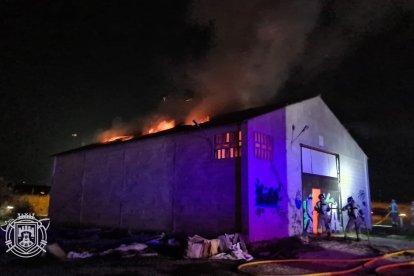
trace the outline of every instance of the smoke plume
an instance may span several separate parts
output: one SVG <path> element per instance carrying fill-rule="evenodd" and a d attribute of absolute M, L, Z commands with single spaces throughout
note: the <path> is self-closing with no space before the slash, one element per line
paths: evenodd
<path fill-rule="evenodd" d="M 159 107 L 151 116 L 139 119 L 140 123 L 133 122 L 134 127 L 139 125 L 144 128 L 144 132 L 159 125 L 172 125 L 165 123 L 173 120 L 178 123 L 192 124 L 193 119 L 199 122 L 206 121 L 212 116 L 222 113 L 237 110 L 268 103 L 272 99 L 288 77 L 289 71 L 296 63 L 306 47 L 307 37 L 314 28 L 321 8 L 319 1 L 298 0 L 284 1 L 263 0 L 259 1 L 242 0 L 230 1 L 220 1 L 198 0 L 193 3 L 191 15 L 188 19 L 190 24 L 208 25 L 213 26 L 213 44 L 204 59 L 186 63 L 171 70 L 177 86 L 183 91 L 189 91 L 185 98 L 181 95 L 169 95 L 163 99 Z M 119 134 L 125 130 L 131 133 L 131 126 L 124 123 L 118 123 L 113 126 Z"/>
<path fill-rule="evenodd" d="M 267 103 L 272 99 L 288 77 L 289 71 L 296 62 L 305 48 L 308 34 L 313 30 L 320 10 L 319 1 L 294 0 L 290 1 L 274 1 L 270 0 L 254 1 L 216 1 L 198 0 L 194 6 L 192 20 L 206 24 L 213 22 L 215 29 L 215 44 L 204 62 L 188 65 L 186 74 L 192 76 L 191 84 L 198 102 L 189 114 L 187 121 L 200 116 L 213 115 L 238 109 L 242 109 Z"/>
<path fill-rule="evenodd" d="M 139 125 L 147 130 L 162 125 L 172 125 L 167 122 L 191 124 L 193 120 L 204 122 L 214 115 L 270 103 L 294 71 L 301 76 L 301 81 L 304 85 L 316 77 L 322 72 L 333 69 L 338 65 L 347 53 L 357 46 L 359 41 L 368 35 L 376 33 L 392 25 L 394 17 L 414 10 L 413 1 L 324 1 L 292 0 L 286 1 L 264 0 L 253 1 L 249 0 L 194 0 L 187 23 L 202 26 L 211 26 L 213 35 L 211 47 L 202 59 L 186 60 L 184 64 L 170 65 L 171 76 L 177 88 L 175 92 L 166 94 L 157 110 L 153 114 L 139 120 Z M 121 129 L 131 129 L 122 124 Z"/>

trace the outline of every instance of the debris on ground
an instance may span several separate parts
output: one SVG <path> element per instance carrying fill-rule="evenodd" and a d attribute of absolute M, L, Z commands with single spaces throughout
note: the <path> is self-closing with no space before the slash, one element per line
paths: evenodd
<path fill-rule="evenodd" d="M 79 252 L 74 252 L 70 251 L 66 256 L 67 259 L 82 259 L 89 258 L 95 255 L 96 254 L 93 254 L 89 252 L 83 252 L 77 253 Z"/>
<path fill-rule="evenodd" d="M 184 234 L 168 234 L 157 232 L 148 232 L 113 229 L 102 229 L 98 228 L 84 229 L 65 227 L 60 229 L 55 226 L 48 229 L 48 238 L 49 244 L 45 248 L 47 252 L 30 259 L 23 259 L 10 253 L 6 253 L 4 237 L 0 235 L 0 266 L 4 275 L 124 275 L 222 275 L 235 276 L 241 273 L 237 268 L 242 264 L 249 264 L 249 269 L 254 267 L 254 262 L 246 262 L 249 258 L 238 253 L 253 255 L 256 261 L 263 262 L 283 259 L 341 259 L 350 260 L 380 256 L 397 250 L 408 249 L 414 249 L 414 242 L 407 237 L 375 234 L 369 238 L 362 235 L 361 241 L 356 241 L 355 235 L 350 235 L 348 240 L 343 240 L 343 235 L 333 234 L 329 240 L 325 237 L 309 235 L 308 237 L 299 236 L 256 242 L 247 244 L 247 248 L 240 235 L 224 235 L 210 240 L 200 236 L 191 241 L 208 245 L 207 250 L 203 247 L 202 254 L 209 256 L 201 258 L 182 258 L 188 256 L 186 249 L 190 238 Z M 336 265 L 332 269 L 325 266 L 333 266 L 334 260 L 325 264 L 311 265 L 310 267 L 302 262 L 294 263 L 297 268 L 303 269 L 327 271 L 340 270 Z M 301 273 L 291 268 L 291 263 L 278 263 L 278 270 L 282 269 L 282 273 Z M 275 265 L 261 266 L 259 274 L 274 273 Z M 413 261 L 412 255 L 399 255 L 399 259 Z M 406 271 L 407 267 L 398 267 L 408 275 L 414 274 Z M 378 273 L 389 273 L 383 267 Z M 350 263 L 350 267 L 359 263 Z M 146 246 L 144 250 L 136 251 Z M 347 266 L 348 261 L 342 263 Z"/>
<path fill-rule="evenodd" d="M 187 252 L 186 257 L 192 259 L 199 259 L 206 258 L 226 260 L 244 260 L 249 261 L 253 259 L 253 257 L 247 253 L 247 248 L 240 234 L 235 234 L 230 234 L 232 235 L 225 234 L 220 236 L 216 239 L 212 239 L 210 240 L 197 235 L 188 238 L 187 248 Z"/>
<path fill-rule="evenodd" d="M 144 244 L 139 243 L 136 243 L 128 245 L 123 244 L 113 250 L 118 251 L 125 252 L 132 251 L 141 251 L 147 248 L 148 246 Z"/>

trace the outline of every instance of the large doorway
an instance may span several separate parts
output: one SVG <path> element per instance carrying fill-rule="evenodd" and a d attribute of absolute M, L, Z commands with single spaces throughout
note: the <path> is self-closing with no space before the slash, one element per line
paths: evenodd
<path fill-rule="evenodd" d="M 339 156 L 336 154 L 313 148 L 302 145 L 302 184 L 303 206 L 303 222 L 304 232 L 317 234 L 317 226 L 318 216 L 317 211 L 314 211 L 314 207 L 319 199 L 319 194 L 325 194 L 326 201 L 331 209 L 329 213 L 331 220 L 330 226 L 333 232 L 337 232 L 342 231 L 340 213 L 337 206 L 341 206 L 341 196 L 339 188 Z"/>

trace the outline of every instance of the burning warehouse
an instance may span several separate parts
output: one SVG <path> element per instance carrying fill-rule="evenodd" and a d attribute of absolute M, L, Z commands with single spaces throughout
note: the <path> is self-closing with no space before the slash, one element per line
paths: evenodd
<path fill-rule="evenodd" d="M 304 207 L 307 198 L 312 194 L 314 206 L 320 193 L 325 193 L 333 204 L 331 215 L 337 217 L 338 227 L 347 222 L 347 216 L 342 217 L 335 207 L 345 204 L 347 196 L 353 196 L 366 215 L 368 228 L 370 225 L 370 193 L 368 179 L 367 157 L 319 96 L 287 106 L 271 106 L 246 110 L 216 117 L 207 122 L 190 126 L 180 126 L 167 130 L 122 141 L 88 146 L 55 155 L 54 159 L 50 209 L 50 216 L 53 223 L 90 225 L 210 235 L 242 231 L 252 241 L 288 236 L 303 233 L 305 216 Z M 314 224 L 310 231 L 317 229 Z"/>

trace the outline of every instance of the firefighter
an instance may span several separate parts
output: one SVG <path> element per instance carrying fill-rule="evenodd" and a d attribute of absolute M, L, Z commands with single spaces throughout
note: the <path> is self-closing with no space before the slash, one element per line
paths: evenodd
<path fill-rule="evenodd" d="M 330 218 L 328 214 L 330 210 L 330 206 L 326 203 L 326 199 L 325 194 L 321 194 L 318 196 L 319 200 L 314 207 L 315 210 L 318 214 L 318 226 L 317 231 L 318 235 L 324 232 L 326 232 L 328 237 L 330 237 L 331 233 L 330 226 Z M 319 232 L 320 230 L 321 228 L 321 232 Z"/>
<path fill-rule="evenodd" d="M 398 210 L 398 206 L 395 200 L 396 199 L 392 199 L 391 203 L 389 207 L 390 211 L 390 214 L 393 228 L 398 226 L 398 214 L 399 216 Z"/>
<path fill-rule="evenodd" d="M 342 211 L 347 211 L 348 217 L 349 219 L 345 229 L 345 239 L 347 238 L 347 234 L 352 227 L 354 227 L 356 232 L 357 240 L 358 241 L 360 241 L 359 234 L 361 225 L 364 220 L 363 212 L 362 211 L 354 200 L 352 196 L 349 196 L 347 200 L 347 205 L 342 208 Z"/>
<path fill-rule="evenodd" d="M 332 196 L 331 198 L 331 202 L 329 206 L 330 206 L 331 210 L 330 218 L 331 224 L 331 231 L 334 233 L 336 233 L 340 231 L 339 217 L 338 214 L 338 203 Z"/>

